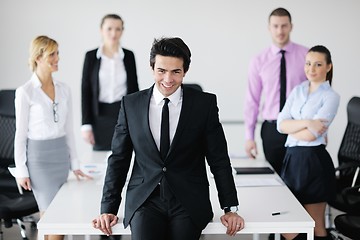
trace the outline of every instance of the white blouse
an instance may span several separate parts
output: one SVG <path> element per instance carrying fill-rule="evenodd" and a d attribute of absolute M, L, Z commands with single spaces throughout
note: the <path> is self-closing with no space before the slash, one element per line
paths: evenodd
<path fill-rule="evenodd" d="M 102 50 L 103 46 L 101 46 L 97 52 L 97 58 L 101 58 L 99 73 L 99 102 L 108 103 L 113 103 L 121 100 L 123 96 L 125 96 L 127 92 L 127 75 L 123 59 L 124 59 L 124 51 L 120 46 L 117 54 L 116 52 L 112 59 L 103 54 Z"/>
<path fill-rule="evenodd" d="M 34 72 L 30 80 L 16 90 L 15 102 L 16 120 L 16 129 L 14 147 L 14 154 L 16 167 L 15 174 L 16 177 L 29 177 L 28 169 L 26 165 L 27 157 L 27 139 L 40 140 L 55 139 L 66 135 L 66 141 L 69 148 L 71 164 L 71 169 L 75 170 L 79 169 L 79 165 L 76 152 L 74 135 L 73 130 L 73 119 L 71 95 L 69 87 L 64 83 L 54 80 L 55 92 L 55 102 L 52 101 L 41 88 L 42 84 Z"/>

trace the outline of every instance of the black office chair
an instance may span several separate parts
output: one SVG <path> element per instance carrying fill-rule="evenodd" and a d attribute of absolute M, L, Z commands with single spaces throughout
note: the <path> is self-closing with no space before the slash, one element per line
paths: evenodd
<path fill-rule="evenodd" d="M 348 121 L 342 141 L 339 149 L 338 156 L 339 167 L 336 168 L 337 174 L 337 184 L 336 189 L 337 193 L 336 197 L 333 201 L 329 202 L 329 206 L 345 213 L 338 216 L 334 219 L 335 229 L 330 229 L 331 234 L 337 239 L 344 239 L 343 235 L 347 236 L 347 230 L 352 229 L 353 232 L 359 226 L 360 206 L 360 180 L 359 176 L 360 166 L 360 97 L 352 97 L 348 103 L 347 108 L 347 115 Z M 331 213 L 328 217 L 328 221 L 331 215 Z"/>
<path fill-rule="evenodd" d="M 337 216 L 334 220 L 336 228 L 339 233 L 336 237 L 336 239 L 342 240 L 347 239 L 344 236 L 351 239 L 355 240 L 360 238 L 360 216 L 353 215 L 347 214 L 342 214 Z"/>
<path fill-rule="evenodd" d="M 337 183 L 337 195 L 335 200 L 329 203 L 330 206 L 339 210 L 343 212 L 348 212 L 355 213 L 360 215 L 360 205 L 349 205 L 345 198 L 346 192 L 351 188 L 359 184 L 360 184 L 359 172 L 360 172 L 360 97 L 352 97 L 347 106 L 347 113 L 348 121 L 347 125 L 340 147 L 338 154 L 338 158 L 339 166 L 336 170 L 338 172 Z"/>
<path fill-rule="evenodd" d="M 331 233 L 336 239 L 343 240 L 348 238 L 353 239 L 360 239 L 360 215 L 355 213 L 344 213 L 346 214 L 341 214 L 335 217 L 334 222 L 336 230 Z M 360 205 L 360 185 L 356 185 L 358 186 L 351 187 L 344 190 L 343 193 L 344 200 L 349 206 L 353 206 L 358 209 Z"/>
<path fill-rule="evenodd" d="M 189 87 L 190 87 L 197 90 L 202 91 L 203 91 L 202 87 L 198 84 L 194 83 L 187 83 L 182 85 Z"/>
<path fill-rule="evenodd" d="M 20 228 L 22 238 L 27 240 L 25 226 L 23 222 L 23 218 L 34 213 L 38 212 L 38 207 L 32 192 L 24 191 L 22 195 L 19 191 L 15 178 L 11 176 L 8 167 L 14 165 L 14 148 L 15 126 L 15 109 L 14 104 L 15 94 L 15 90 L 0 90 L 0 166 L 0 239 L 3 239 L 3 233 L 1 228 L 3 222 L 6 228 L 12 227 L 13 222 L 17 222 Z M 36 227 L 35 219 L 30 218 L 31 226 Z"/>
<path fill-rule="evenodd" d="M 1 90 L 0 93 L 0 156 L 0 193 L 6 192 L 10 190 L 18 191 L 16 187 L 16 181 L 11 175 L 8 170 L 8 166 L 15 164 L 14 163 L 14 147 L 15 125 L 15 110 L 14 106 L 15 90 Z"/>

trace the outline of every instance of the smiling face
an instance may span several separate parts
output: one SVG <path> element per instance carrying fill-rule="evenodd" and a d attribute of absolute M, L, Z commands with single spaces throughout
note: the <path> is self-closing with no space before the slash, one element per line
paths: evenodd
<path fill-rule="evenodd" d="M 173 57 L 168 56 L 156 55 L 155 62 L 153 70 L 153 74 L 155 79 L 155 84 L 158 89 L 164 97 L 167 97 L 174 93 L 181 85 L 183 81 L 185 74 L 183 67 L 183 61 L 181 58 Z"/>
<path fill-rule="evenodd" d="M 38 57 L 37 61 L 37 68 L 39 68 L 39 70 L 46 71 L 54 72 L 58 71 L 59 54 L 58 47 L 56 47 L 48 54 L 46 54 L 46 53 Z"/>
<path fill-rule="evenodd" d="M 105 18 L 103 22 L 100 30 L 103 40 L 104 44 L 109 46 L 113 46 L 119 44 L 120 39 L 123 32 L 123 23 L 121 20 L 112 18 Z"/>
<path fill-rule="evenodd" d="M 271 16 L 269 20 L 269 26 L 268 26 L 272 39 L 273 43 L 280 48 L 282 48 L 289 42 L 290 38 L 290 33 L 292 29 L 292 25 L 288 16 Z"/>
<path fill-rule="evenodd" d="M 331 70 L 332 64 L 327 64 L 325 54 L 317 52 L 311 52 L 310 50 L 306 56 L 306 60 L 304 69 L 308 80 L 311 82 L 317 83 L 321 83 L 327 80 L 326 77 L 327 73 Z"/>

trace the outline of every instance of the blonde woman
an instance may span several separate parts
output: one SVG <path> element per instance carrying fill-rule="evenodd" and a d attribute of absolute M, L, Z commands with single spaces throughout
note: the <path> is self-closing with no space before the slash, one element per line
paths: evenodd
<path fill-rule="evenodd" d="M 80 177 L 91 178 L 80 171 L 76 152 L 73 131 L 73 121 L 71 95 L 69 87 L 65 84 L 53 79 L 52 73 L 57 71 L 59 59 L 58 45 L 56 41 L 46 36 L 38 36 L 31 42 L 29 63 L 33 74 L 27 82 L 16 90 L 15 106 L 16 114 L 15 155 L 16 172 L 15 172 L 17 180 L 24 189 L 33 191 L 36 200 L 40 211 L 41 216 L 47 208 L 60 188 L 67 180 L 70 168 L 79 180 Z M 63 236 L 48 236 L 48 239 L 63 239 Z"/>

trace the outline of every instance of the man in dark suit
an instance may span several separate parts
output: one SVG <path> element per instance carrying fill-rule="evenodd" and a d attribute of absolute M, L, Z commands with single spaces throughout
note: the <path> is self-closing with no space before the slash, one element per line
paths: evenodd
<path fill-rule="evenodd" d="M 223 130 L 219 121 L 217 104 L 215 95 L 198 91 L 182 85 L 183 79 L 189 68 L 191 53 L 187 45 L 179 38 L 163 38 L 154 41 L 150 55 L 150 63 L 156 83 L 151 88 L 126 96 L 122 99 L 118 122 L 116 126 L 112 144 L 112 154 L 109 158 L 103 191 L 101 206 L 101 215 L 93 221 L 93 226 L 108 235 L 112 234 L 111 229 L 118 221 L 117 214 L 121 198 L 122 189 L 125 183 L 131 160 L 133 149 L 135 154 L 133 167 L 126 194 L 124 224 L 125 228 L 130 224 L 133 240 L 145 239 L 168 240 L 191 240 L 199 239 L 201 232 L 213 217 L 212 208 L 209 197 L 209 184 L 206 171 L 206 159 L 214 176 L 218 192 L 219 202 L 225 213 L 221 218 L 222 223 L 227 227 L 226 234 L 234 235 L 244 227 L 244 221 L 237 213 L 238 200 L 227 150 L 227 145 Z"/>

